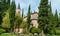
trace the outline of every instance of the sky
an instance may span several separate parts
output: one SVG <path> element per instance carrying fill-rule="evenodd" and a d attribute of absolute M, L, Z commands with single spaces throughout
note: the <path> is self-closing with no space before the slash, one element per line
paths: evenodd
<path fill-rule="evenodd" d="M 27 14 L 29 3 L 31 6 L 31 10 L 32 12 L 37 11 L 38 13 L 38 8 L 40 1 L 41 0 L 15 0 L 16 4 L 17 7 L 19 2 L 20 4 L 21 9 L 24 9 L 24 14 L 26 15 Z M 54 0 L 49 0 L 49 3 L 51 1 L 52 9 L 54 15 L 56 8 L 58 12 L 59 13 L 60 11 L 60 0 Z M 58 15 L 59 15 L 60 14 L 58 14 Z"/>

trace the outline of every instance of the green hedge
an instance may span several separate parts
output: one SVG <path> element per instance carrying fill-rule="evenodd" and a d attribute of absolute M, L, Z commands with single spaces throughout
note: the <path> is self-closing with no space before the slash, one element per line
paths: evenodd
<path fill-rule="evenodd" d="M 39 34 L 40 33 L 40 29 L 38 28 L 32 27 L 30 30 L 30 31 L 32 34 L 37 33 Z"/>
<path fill-rule="evenodd" d="M 56 30 L 56 35 L 60 35 L 60 30 Z"/>
<path fill-rule="evenodd" d="M 0 29 L 0 34 L 3 33 L 5 33 L 7 31 L 3 29 Z"/>

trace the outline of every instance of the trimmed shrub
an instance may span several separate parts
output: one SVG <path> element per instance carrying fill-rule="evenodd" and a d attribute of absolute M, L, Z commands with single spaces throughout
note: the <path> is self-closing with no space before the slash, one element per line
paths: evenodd
<path fill-rule="evenodd" d="M 0 34 L 7 32 L 5 31 L 7 30 L 1 29 L 0 30 Z"/>
<path fill-rule="evenodd" d="M 60 35 L 60 30 L 56 30 L 56 35 Z"/>
<path fill-rule="evenodd" d="M 39 34 L 40 33 L 40 29 L 38 28 L 33 27 L 30 29 L 30 33 L 34 34 L 35 33 Z"/>

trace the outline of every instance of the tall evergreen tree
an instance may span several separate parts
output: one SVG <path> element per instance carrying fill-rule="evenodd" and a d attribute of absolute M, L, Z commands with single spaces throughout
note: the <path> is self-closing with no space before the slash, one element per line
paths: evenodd
<path fill-rule="evenodd" d="M 15 15 L 16 10 L 16 6 L 15 1 L 12 1 L 10 8 L 9 15 L 10 21 L 11 27 L 10 25 L 11 31 L 12 32 L 14 28 L 14 27 Z"/>
<path fill-rule="evenodd" d="M 31 14 L 30 9 L 31 11 L 30 4 L 28 8 L 27 20 L 27 28 L 28 32 L 26 33 L 30 33 L 29 32 L 31 21 Z"/>
<path fill-rule="evenodd" d="M 53 17 L 53 21 L 52 28 L 55 35 L 56 33 L 56 27 L 58 23 L 58 16 L 57 11 L 56 9 L 55 14 Z"/>
<path fill-rule="evenodd" d="M 6 1 L 4 0 L 0 0 L 0 25 L 2 22 L 2 18 L 3 12 L 6 8 L 5 7 Z"/>
<path fill-rule="evenodd" d="M 22 17 L 24 17 L 24 9 L 22 9 Z"/>
<path fill-rule="evenodd" d="M 57 27 L 60 27 L 60 18 L 59 16 L 58 21 Z"/>
<path fill-rule="evenodd" d="M 56 27 L 58 23 L 58 13 L 56 9 L 55 14 L 54 19 L 55 17 L 54 21 L 56 22 L 54 22 Z"/>
<path fill-rule="evenodd" d="M 56 19 L 54 20 L 58 21 L 58 13 L 56 9 L 55 13 L 55 17 Z"/>
<path fill-rule="evenodd" d="M 10 8 L 10 0 L 7 0 L 7 9 Z"/>
<path fill-rule="evenodd" d="M 7 11 L 8 7 L 7 8 L 8 4 L 7 5 L 8 1 L 8 0 L 7 1 L 6 3 L 6 0 L 0 0 L 0 18 L 1 16 L 0 21 L 0 25 L 2 23 L 2 19 L 5 14 L 4 12 Z M 10 0 L 9 1 L 9 6 L 10 4 Z"/>
<path fill-rule="evenodd" d="M 3 12 L 7 10 L 7 4 L 6 0 L 1 0 L 1 11 Z"/>
<path fill-rule="evenodd" d="M 49 20 L 48 25 L 45 31 L 46 34 L 50 33 L 49 34 L 52 32 L 50 31 L 54 29 L 53 27 L 54 25 L 54 17 L 52 12 L 51 1 L 50 4 L 47 6 L 49 7 L 48 12 L 48 18 Z"/>
<path fill-rule="evenodd" d="M 42 30 L 43 34 L 48 25 L 48 8 L 49 10 L 48 5 L 48 0 L 41 0 L 41 2 L 38 9 L 39 9 L 38 16 L 38 20 L 39 28 Z"/>
<path fill-rule="evenodd" d="M 31 19 L 30 7 L 30 5 L 29 5 L 27 17 L 27 19 L 28 29 L 30 27 Z"/>

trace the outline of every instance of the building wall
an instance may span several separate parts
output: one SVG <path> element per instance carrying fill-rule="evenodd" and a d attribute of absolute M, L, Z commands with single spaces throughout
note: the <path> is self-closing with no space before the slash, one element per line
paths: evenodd
<path fill-rule="evenodd" d="M 33 27 L 38 28 L 38 25 L 37 20 L 32 20 Z"/>
<path fill-rule="evenodd" d="M 25 29 L 21 28 L 19 30 L 19 32 L 17 27 L 14 31 L 16 33 L 23 33 L 23 30 Z"/>
<path fill-rule="evenodd" d="M 20 14 L 21 13 L 20 9 L 16 9 L 16 14 Z"/>
<path fill-rule="evenodd" d="M 31 16 L 31 19 L 37 19 L 38 18 L 38 14 L 37 13 L 33 13 Z"/>
<path fill-rule="evenodd" d="M 37 21 L 38 17 L 38 13 L 32 13 L 31 16 L 31 23 L 33 26 L 34 27 L 38 28 L 38 22 Z M 27 17 L 26 18 L 25 16 L 24 21 L 27 21 Z"/>

